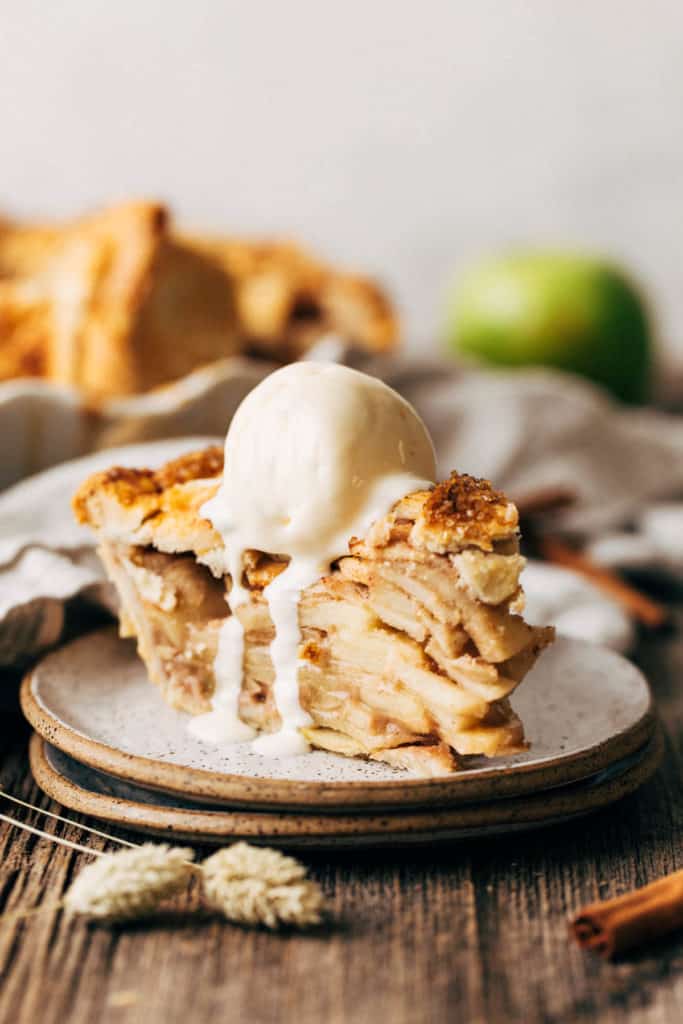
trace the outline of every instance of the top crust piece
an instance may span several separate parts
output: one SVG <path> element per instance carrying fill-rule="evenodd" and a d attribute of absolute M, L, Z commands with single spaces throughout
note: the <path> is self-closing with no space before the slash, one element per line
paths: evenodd
<path fill-rule="evenodd" d="M 161 551 L 171 553 L 194 552 L 201 561 L 211 551 L 222 548 L 222 541 L 209 522 L 201 517 L 199 509 L 216 491 L 223 469 L 223 450 L 216 446 L 182 456 L 158 470 L 115 468 L 95 474 L 86 480 L 74 497 L 73 504 L 77 519 L 94 527 L 110 538 L 134 545 L 152 545 Z M 377 546 L 388 541 L 394 528 L 403 521 L 412 523 L 410 539 L 413 546 L 441 554 L 457 552 L 468 546 L 491 552 L 496 544 L 517 535 L 518 519 L 516 507 L 502 493 L 495 490 L 488 481 L 453 472 L 449 478 L 429 491 L 414 492 L 397 503 L 391 512 L 371 528 L 369 540 Z"/>
<path fill-rule="evenodd" d="M 329 332 L 357 348 L 377 353 L 394 347 L 399 331 L 394 310 L 384 292 L 369 279 L 333 269 L 293 243 L 181 236 L 172 231 L 168 211 L 160 203 L 128 202 L 64 226 L 17 225 L 0 221 L 0 380 L 24 375 L 42 376 L 80 389 L 93 403 L 109 398 L 146 391 L 179 378 L 201 366 L 229 356 L 252 353 L 283 363 L 299 357 Z"/>

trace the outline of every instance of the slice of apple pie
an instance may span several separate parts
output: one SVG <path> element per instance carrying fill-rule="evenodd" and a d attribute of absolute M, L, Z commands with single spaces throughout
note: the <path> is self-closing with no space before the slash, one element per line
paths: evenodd
<path fill-rule="evenodd" d="M 300 702 L 310 722 L 302 730 L 311 746 L 351 756 L 361 755 L 429 777 L 455 771 L 459 755 L 497 755 L 524 749 L 523 727 L 507 699 L 553 636 L 553 629 L 532 627 L 523 620 L 517 508 L 486 481 L 456 473 L 433 488 L 408 494 L 362 536 L 349 538 L 348 553 L 333 563 L 330 572 L 302 591 L 298 607 L 300 635 L 298 681 Z M 135 636 L 150 676 L 170 704 L 195 716 L 209 710 L 216 685 L 214 668 L 221 630 L 230 614 L 226 599 L 233 583 L 226 573 L 222 539 L 200 511 L 220 485 L 223 467 L 222 449 L 213 448 L 175 460 L 158 471 L 115 469 L 89 477 L 73 500 L 78 520 L 95 528 L 105 566 L 120 595 L 122 636 Z M 273 733 L 280 725 L 269 649 L 275 633 L 263 590 L 288 566 L 285 556 L 250 549 L 243 555 L 240 585 L 247 597 L 236 609 L 244 635 L 239 717 L 257 730 Z"/>

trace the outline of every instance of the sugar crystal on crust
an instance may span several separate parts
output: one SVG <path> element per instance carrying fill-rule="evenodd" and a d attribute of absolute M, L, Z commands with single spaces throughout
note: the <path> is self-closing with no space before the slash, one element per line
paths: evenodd
<path fill-rule="evenodd" d="M 488 480 L 453 472 L 449 478 L 436 486 L 427 496 L 422 509 L 416 537 L 426 541 L 431 550 L 453 550 L 466 545 L 473 545 L 490 551 L 495 541 L 515 535 L 518 528 L 518 514 L 515 505 L 501 492 L 494 489 Z"/>

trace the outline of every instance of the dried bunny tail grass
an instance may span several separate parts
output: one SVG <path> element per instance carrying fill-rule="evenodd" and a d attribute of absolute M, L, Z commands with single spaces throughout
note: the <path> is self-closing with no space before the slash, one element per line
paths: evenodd
<path fill-rule="evenodd" d="M 261 925 L 274 930 L 284 925 L 301 928 L 318 924 L 322 920 L 323 896 L 317 884 L 309 880 L 282 886 L 270 886 L 261 879 L 255 878 L 226 881 L 219 876 L 205 877 L 204 891 L 207 901 L 213 909 L 218 910 L 230 921 L 250 926 Z"/>
<path fill-rule="evenodd" d="M 148 843 L 111 853 L 104 853 L 52 834 L 0 813 L 0 820 L 75 851 L 96 856 L 98 860 L 84 867 L 61 901 L 1 915 L 0 924 L 20 920 L 44 911 L 61 909 L 112 922 L 140 918 L 152 911 L 165 899 L 181 891 L 194 873 L 201 872 L 206 901 L 231 921 L 247 925 L 263 925 L 274 930 L 282 925 L 304 927 L 321 923 L 325 900 L 317 883 L 306 878 L 306 868 L 298 861 L 270 848 L 260 848 L 241 842 L 217 852 L 200 865 L 192 863 L 194 853 L 190 849 Z M 38 812 L 119 842 L 126 842 L 14 798 L 9 798 Z"/>
<path fill-rule="evenodd" d="M 262 849 L 240 842 L 209 857 L 202 865 L 204 893 L 207 901 L 212 908 L 221 912 L 228 920 L 247 925 L 262 925 L 275 930 L 280 926 L 304 927 L 321 923 L 324 906 L 324 898 L 318 883 L 306 878 L 306 869 L 301 863 L 272 849 Z"/>
<path fill-rule="evenodd" d="M 257 877 L 272 885 L 282 885 L 306 879 L 306 868 L 301 862 L 274 849 L 254 846 L 244 842 L 238 842 L 230 846 L 222 849 L 208 858 L 202 865 L 203 869 L 212 873 L 220 872 L 223 878 L 233 880 Z"/>
<path fill-rule="evenodd" d="M 103 855 L 83 869 L 66 893 L 64 905 L 67 910 L 102 920 L 114 921 L 140 918 L 156 909 L 163 900 L 177 893 L 186 886 L 194 869 L 191 862 L 194 856 L 192 849 L 146 843 L 139 847 Z"/>

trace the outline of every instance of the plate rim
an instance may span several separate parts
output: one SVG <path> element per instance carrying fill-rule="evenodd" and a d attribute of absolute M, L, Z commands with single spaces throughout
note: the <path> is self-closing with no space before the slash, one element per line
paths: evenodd
<path fill-rule="evenodd" d="M 25 675 L 20 688 L 20 701 L 24 714 L 34 729 L 52 744 L 86 765 L 153 789 L 235 807 L 302 809 L 344 808 L 351 810 L 442 805 L 452 806 L 481 801 L 487 792 L 492 800 L 552 789 L 587 777 L 643 746 L 655 729 L 652 693 L 648 681 L 638 667 L 633 665 L 648 693 L 648 705 L 638 720 L 593 748 L 559 756 L 544 764 L 524 764 L 503 768 L 491 766 L 468 778 L 460 773 L 433 779 L 396 776 L 397 780 L 323 781 L 280 779 L 230 774 L 186 766 L 125 752 L 84 735 L 60 720 L 41 703 L 34 691 L 38 672 L 52 655 L 48 654 Z M 98 630 L 85 636 L 94 638 L 106 630 Z M 51 654 L 68 651 L 70 644 Z M 491 796 L 491 784 L 495 779 L 495 793 Z M 83 642 L 84 636 L 71 643 Z M 622 656 L 610 651 L 616 659 Z"/>
<path fill-rule="evenodd" d="M 589 790 L 575 790 L 572 783 L 549 794 L 538 792 L 519 797 L 437 810 L 405 812 L 384 815 L 344 814 L 334 816 L 296 812 L 288 814 L 244 809 L 207 811 L 146 805 L 124 798 L 91 792 L 63 775 L 50 763 L 47 751 L 48 741 L 37 733 L 32 735 L 29 745 L 30 766 L 35 782 L 47 795 L 72 811 L 102 820 L 121 828 L 187 839 L 193 842 L 245 841 L 284 845 L 304 844 L 313 847 L 348 845 L 382 845 L 408 839 L 419 842 L 486 836 L 485 829 L 517 831 L 561 823 L 603 808 L 632 793 L 652 777 L 661 763 L 664 749 L 663 732 L 659 726 L 644 746 L 642 756 L 618 775 L 599 782 Z"/>

